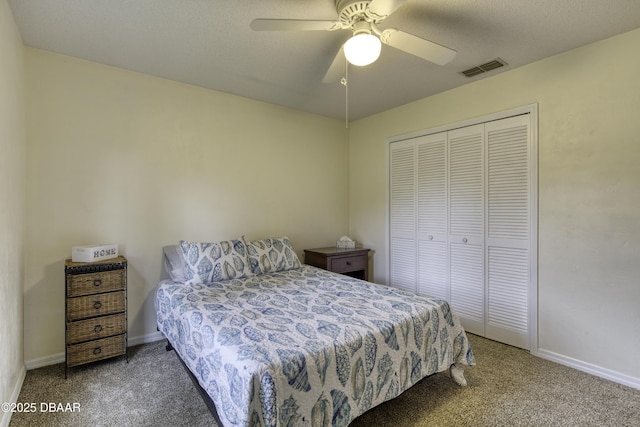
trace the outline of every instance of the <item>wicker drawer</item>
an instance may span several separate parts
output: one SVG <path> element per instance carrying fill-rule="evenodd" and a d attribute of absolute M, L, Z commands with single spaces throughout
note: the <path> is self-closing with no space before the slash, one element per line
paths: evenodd
<path fill-rule="evenodd" d="M 65 260 L 65 303 L 66 307 L 65 342 L 65 378 L 67 378 L 67 368 L 127 354 L 127 261 L 125 257 L 121 256 L 112 259 L 90 263 L 74 262 L 70 259 Z"/>
<path fill-rule="evenodd" d="M 126 339 L 125 334 L 120 335 L 79 344 L 71 345 L 67 346 L 67 366 L 71 367 L 108 358 L 126 354 Z"/>
<path fill-rule="evenodd" d="M 367 260 L 365 256 L 357 255 L 359 256 L 347 257 L 336 257 L 331 260 L 331 271 L 338 273 L 343 273 L 361 270 L 367 268 Z"/>
<path fill-rule="evenodd" d="M 124 312 L 126 308 L 126 298 L 124 290 L 110 293 L 85 296 L 81 297 L 71 298 L 67 299 L 67 320 L 72 321 L 110 314 Z"/>
<path fill-rule="evenodd" d="M 103 316 L 81 321 L 71 322 L 67 324 L 67 344 L 73 344 L 115 335 L 126 333 L 126 316 L 123 312 L 122 314 Z"/>
<path fill-rule="evenodd" d="M 67 297 L 73 297 L 125 289 L 126 282 L 125 277 L 126 271 L 122 269 L 108 271 L 83 274 L 70 274 L 67 278 Z"/>

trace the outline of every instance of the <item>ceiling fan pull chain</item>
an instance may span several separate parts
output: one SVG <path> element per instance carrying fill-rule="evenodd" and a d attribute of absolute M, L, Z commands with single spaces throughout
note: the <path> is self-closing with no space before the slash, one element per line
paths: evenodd
<path fill-rule="evenodd" d="M 343 78 L 341 79 L 341 83 L 345 88 L 345 128 L 348 128 L 348 61 L 345 61 L 345 74 Z"/>

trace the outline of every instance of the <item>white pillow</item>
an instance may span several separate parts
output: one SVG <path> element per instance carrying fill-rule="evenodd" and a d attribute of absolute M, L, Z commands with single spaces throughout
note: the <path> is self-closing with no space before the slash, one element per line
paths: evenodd
<path fill-rule="evenodd" d="M 164 262 L 164 268 L 173 282 L 185 282 L 186 280 L 184 269 L 185 262 L 180 245 L 169 245 L 164 247 L 163 246 Z"/>

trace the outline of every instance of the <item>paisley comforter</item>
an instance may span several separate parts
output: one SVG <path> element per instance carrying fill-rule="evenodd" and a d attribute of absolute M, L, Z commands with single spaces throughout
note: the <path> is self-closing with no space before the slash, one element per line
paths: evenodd
<path fill-rule="evenodd" d="M 446 301 L 420 296 L 391 287 L 366 282 L 305 265 L 301 268 L 242 279 L 196 285 L 167 281 L 160 282 L 156 295 L 157 324 L 215 404 L 219 417 L 225 426 L 347 426 L 351 420 L 373 407 L 400 394 L 425 376 L 448 369 L 452 364 L 473 365 L 475 360 L 466 335 L 456 315 Z"/>

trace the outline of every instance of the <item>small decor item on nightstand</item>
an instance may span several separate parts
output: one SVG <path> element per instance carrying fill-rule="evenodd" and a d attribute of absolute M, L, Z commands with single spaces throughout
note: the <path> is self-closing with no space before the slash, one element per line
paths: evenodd
<path fill-rule="evenodd" d="M 116 244 L 95 244 L 97 245 L 77 246 L 72 247 L 72 262 L 93 262 L 116 258 L 118 257 L 118 248 Z"/>
<path fill-rule="evenodd" d="M 337 242 L 337 248 L 344 249 L 351 249 L 355 248 L 355 241 L 346 236 L 342 236 Z"/>

